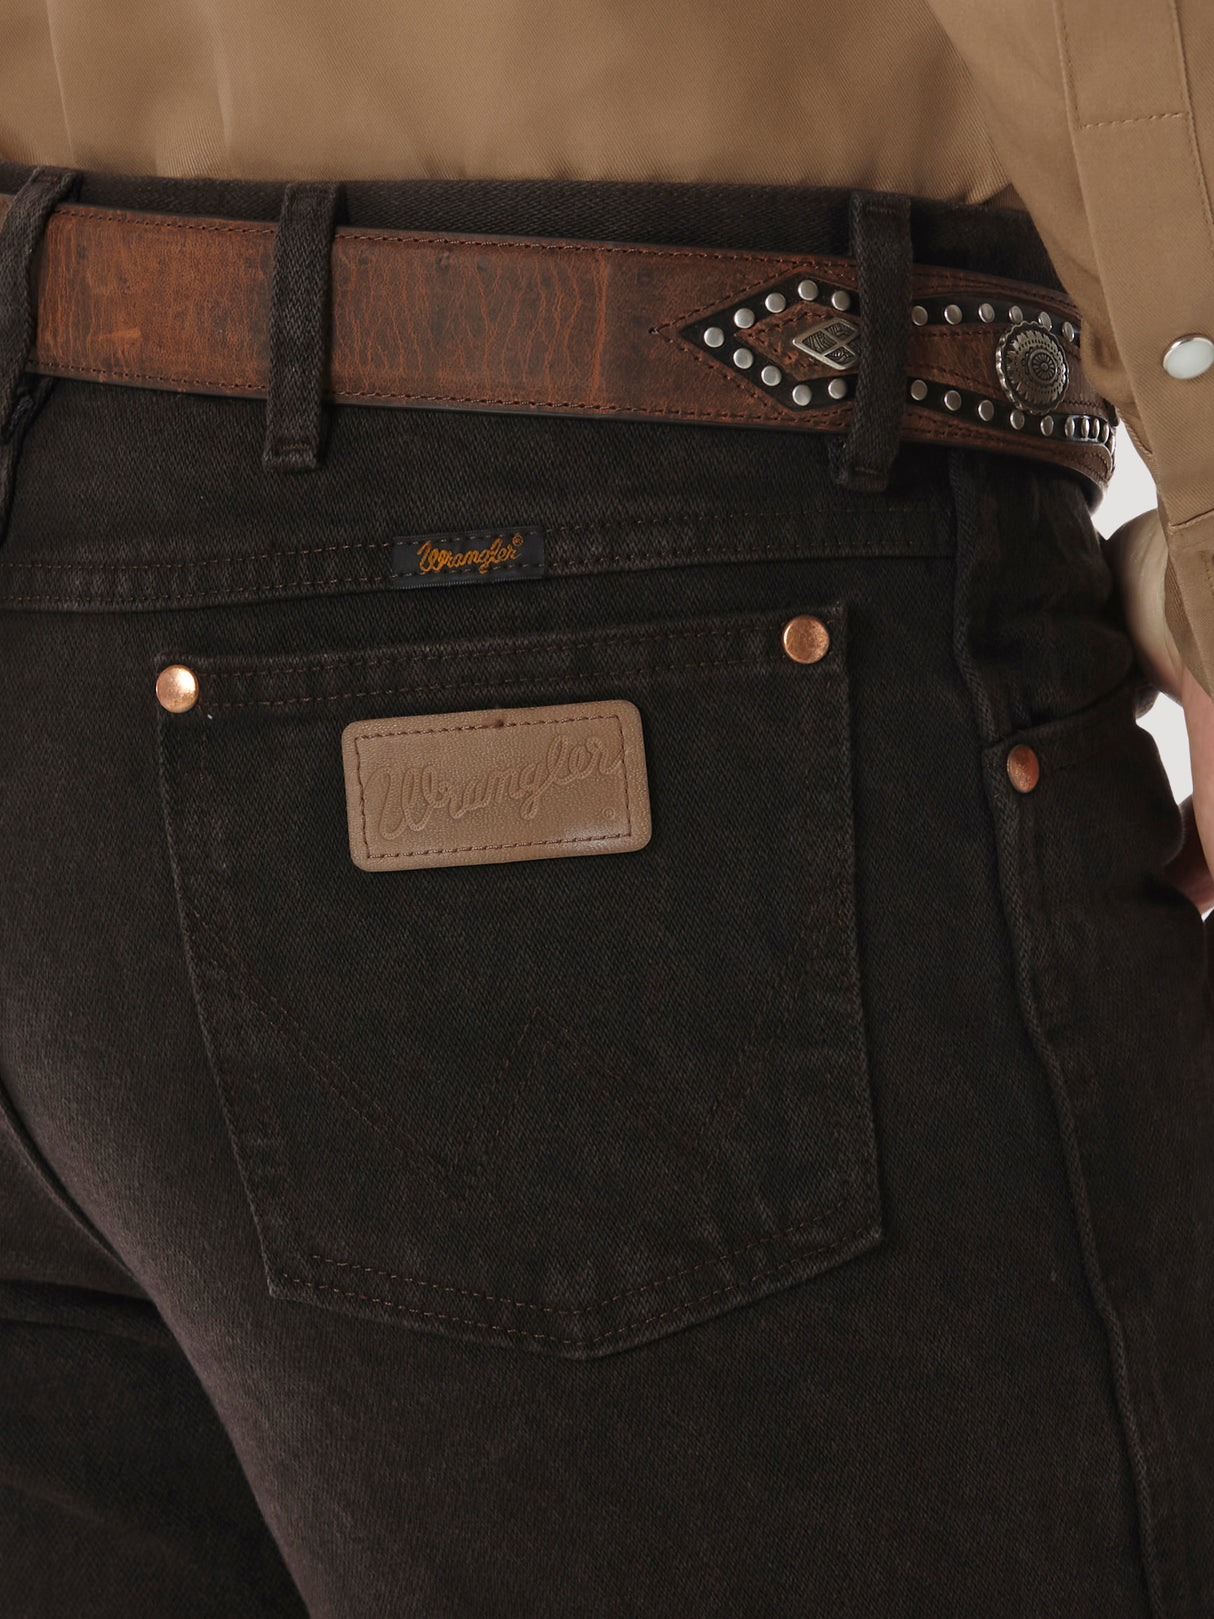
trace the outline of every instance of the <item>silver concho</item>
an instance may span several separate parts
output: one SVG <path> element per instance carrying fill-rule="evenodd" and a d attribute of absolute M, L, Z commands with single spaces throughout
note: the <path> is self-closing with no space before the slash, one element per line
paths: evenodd
<path fill-rule="evenodd" d="M 1016 407 L 1038 414 L 1049 411 L 1061 401 L 1069 384 L 1069 370 L 1065 351 L 1056 337 L 1039 325 L 1023 323 L 1008 329 L 998 344 L 995 359 L 996 370 L 1004 392 Z"/>
<path fill-rule="evenodd" d="M 848 370 L 858 365 L 858 356 L 860 328 L 851 321 L 839 317 L 798 333 L 791 340 L 793 346 L 818 361 L 837 370 Z"/>

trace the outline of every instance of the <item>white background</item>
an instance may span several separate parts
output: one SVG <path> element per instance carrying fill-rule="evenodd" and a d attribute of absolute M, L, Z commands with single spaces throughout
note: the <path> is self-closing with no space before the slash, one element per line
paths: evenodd
<path fill-rule="evenodd" d="M 1156 505 L 1155 484 L 1122 426 L 1117 433 L 1115 454 L 1116 466 L 1112 480 L 1099 509 L 1093 519 L 1096 529 L 1107 538 L 1129 518 Z M 1160 693 L 1149 711 L 1138 723 L 1153 735 L 1177 800 L 1185 799 L 1192 791 L 1188 741 L 1181 706 L 1165 694 Z"/>

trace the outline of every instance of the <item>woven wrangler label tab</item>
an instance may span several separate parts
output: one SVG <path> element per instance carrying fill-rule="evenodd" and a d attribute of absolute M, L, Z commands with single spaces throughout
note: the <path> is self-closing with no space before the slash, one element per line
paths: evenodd
<path fill-rule="evenodd" d="M 488 529 L 398 539 L 393 540 L 391 584 L 394 589 L 455 583 L 497 582 L 541 578 L 546 572 L 543 534 L 539 531 L 522 529 Z"/>
<path fill-rule="evenodd" d="M 651 830 L 646 768 L 639 710 L 628 700 L 608 700 L 523 708 L 500 708 L 352 722 L 342 733 L 350 849 L 357 867 L 378 871 L 635 851 L 648 843 Z"/>

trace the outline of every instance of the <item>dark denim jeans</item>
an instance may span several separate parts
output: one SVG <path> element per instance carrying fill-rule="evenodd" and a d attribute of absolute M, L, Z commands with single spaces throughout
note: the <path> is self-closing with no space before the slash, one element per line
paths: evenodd
<path fill-rule="evenodd" d="M 329 409 L 322 467 L 304 475 L 262 470 L 265 404 L 58 381 L 24 438 L 0 565 L 0 1543 L 5 1612 L 17 1616 L 313 1614 L 334 1619 L 684 1616 L 1191 1619 L 1214 1612 L 1214 1019 L 1199 912 L 1161 876 L 1181 826 L 1153 740 L 1134 721 L 1149 698 L 1079 478 L 1024 458 L 904 444 L 884 494 L 841 488 L 823 435 L 426 410 Z M 644 849 L 618 855 L 367 873 L 349 857 L 340 734 L 352 720 L 601 699 L 635 702 L 643 720 L 653 831 Z M 370 223 L 845 251 L 846 194 L 756 189 L 415 185 L 350 187 L 350 218 Z M 513 583 L 394 589 L 393 540 L 507 525 L 543 533 L 548 571 Z M 1057 284 L 1026 219 L 915 203 L 917 257 Z M 88 179 L 84 199 L 272 218 L 275 187 Z M 805 665 L 784 655 L 782 625 L 808 612 L 831 630 L 827 656 Z M 173 662 L 197 672 L 200 702 L 180 715 L 156 704 L 156 672 Z M 1040 782 L 1019 793 L 1005 765 L 1017 743 L 1036 751 Z"/>

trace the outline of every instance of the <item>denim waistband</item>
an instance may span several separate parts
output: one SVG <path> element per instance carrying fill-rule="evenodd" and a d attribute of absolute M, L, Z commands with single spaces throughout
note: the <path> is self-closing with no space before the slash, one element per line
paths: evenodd
<path fill-rule="evenodd" d="M 548 572 L 572 574 L 804 556 L 933 555 L 955 547 L 948 456 L 1013 458 L 919 443 L 902 443 L 885 491 L 842 489 L 831 475 L 830 434 L 794 435 L 737 427 L 350 405 L 331 406 L 323 463 L 303 476 L 262 467 L 266 403 L 59 379 L 47 391 L 24 441 L 0 557 L 0 605 L 95 610 L 370 591 L 395 587 L 402 540 L 522 529 L 541 536 Z M 410 180 L 349 182 L 342 187 L 343 222 L 367 227 L 546 236 L 848 254 L 850 191 L 846 188 L 621 182 Z M 1029 215 L 1019 211 L 911 198 L 910 227 L 915 261 L 1013 277 L 1063 291 Z M 85 204 L 261 220 L 277 218 L 284 183 L 110 175 L 84 171 L 74 197 Z M 1022 479 L 1085 482 L 1068 471 L 1016 458 Z M 0 162 L 0 190 L 15 191 L 32 170 Z"/>

